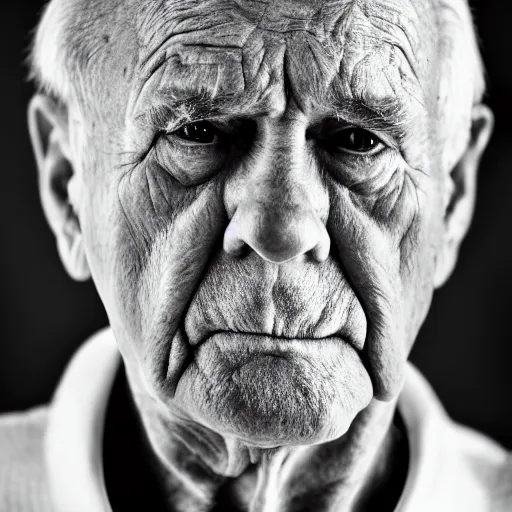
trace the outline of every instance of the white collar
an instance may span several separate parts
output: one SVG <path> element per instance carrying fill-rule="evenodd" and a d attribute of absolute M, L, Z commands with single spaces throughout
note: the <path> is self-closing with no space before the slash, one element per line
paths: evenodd
<path fill-rule="evenodd" d="M 107 405 L 114 379 L 121 360 L 112 331 L 108 328 L 97 333 L 80 348 L 67 367 L 53 399 L 45 443 L 45 449 L 50 488 L 58 512 L 112 512 L 108 499 L 103 474 L 102 443 Z M 403 492 L 395 512 L 414 512 L 425 510 L 436 474 L 436 461 L 441 454 L 440 432 L 445 414 L 436 396 L 426 381 L 412 365 L 408 364 L 405 385 L 397 403 L 404 420 L 408 436 L 410 457 L 408 474 Z"/>
<path fill-rule="evenodd" d="M 50 411 L 49 420 L 45 442 L 45 451 L 50 489 L 57 512 L 112 512 L 107 495 L 103 471 L 102 442 L 107 405 L 113 383 L 121 360 L 112 331 L 108 328 L 97 333 L 81 346 L 70 362 L 57 388 Z"/>

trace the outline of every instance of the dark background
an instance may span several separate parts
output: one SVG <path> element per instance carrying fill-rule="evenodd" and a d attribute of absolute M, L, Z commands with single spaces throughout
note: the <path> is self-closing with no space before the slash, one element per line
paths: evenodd
<path fill-rule="evenodd" d="M 412 354 L 412 359 L 432 384 L 450 415 L 458 421 L 483 431 L 512 449 L 511 371 L 512 347 L 510 334 L 512 277 L 511 259 L 512 177 L 509 164 L 512 154 L 511 100 L 512 84 L 510 17 L 506 2 L 498 0 L 477 0 L 472 2 L 482 43 L 482 49 L 489 76 L 489 103 L 496 114 L 496 130 L 481 167 L 478 200 L 473 226 L 463 246 L 458 266 L 452 278 L 435 296 L 430 312 Z M 35 25 L 43 2 L 18 2 L 15 6 L 3 1 L 0 10 L 0 110 L 2 117 L 0 124 L 1 177 L 0 184 L 0 412 L 28 407 L 48 400 L 66 363 L 80 343 L 90 334 L 107 323 L 106 315 L 91 283 L 77 284 L 67 277 L 60 263 L 52 235 L 46 225 L 37 194 L 37 178 L 26 126 L 26 106 L 33 88 L 25 81 L 26 69 L 23 63 L 30 38 L 29 33 Z"/>

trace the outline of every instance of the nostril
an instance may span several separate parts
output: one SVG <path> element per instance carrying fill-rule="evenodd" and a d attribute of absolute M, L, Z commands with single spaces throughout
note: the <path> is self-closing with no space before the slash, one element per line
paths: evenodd
<path fill-rule="evenodd" d="M 310 252 L 313 259 L 318 262 L 324 262 L 328 257 L 330 253 L 330 238 L 324 225 L 321 224 L 319 235 L 319 239 L 317 244 L 313 248 Z"/>
<path fill-rule="evenodd" d="M 233 256 L 237 256 L 241 255 L 247 243 L 240 237 L 239 232 L 236 227 L 236 222 L 234 217 L 228 225 L 224 234 L 223 243 L 223 248 L 225 252 Z"/>

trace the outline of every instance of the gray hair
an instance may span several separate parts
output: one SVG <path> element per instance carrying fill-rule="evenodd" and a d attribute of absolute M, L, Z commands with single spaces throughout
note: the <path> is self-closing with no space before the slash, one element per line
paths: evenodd
<path fill-rule="evenodd" d="M 469 130 L 471 123 L 471 107 L 482 102 L 486 90 L 485 71 L 478 44 L 477 36 L 470 10 L 467 0 L 436 0 L 436 8 L 439 30 L 439 41 L 438 45 L 441 62 L 438 90 L 438 109 L 440 136 L 439 140 L 452 141 L 452 145 L 445 143 L 442 161 L 444 169 L 451 169 L 460 156 L 470 135 Z M 462 134 L 457 137 L 458 131 Z"/>

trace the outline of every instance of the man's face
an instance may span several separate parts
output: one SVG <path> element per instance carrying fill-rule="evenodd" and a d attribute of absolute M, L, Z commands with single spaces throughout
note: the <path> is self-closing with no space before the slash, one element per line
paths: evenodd
<path fill-rule="evenodd" d="M 435 45 L 431 11 L 407 0 L 392 2 L 255 2 L 208 1 L 137 3 L 124 9 L 125 23 L 105 25 L 104 60 L 95 66 L 103 81 L 83 118 L 70 123 L 81 166 L 77 171 L 81 201 L 80 222 L 88 261 L 130 373 L 140 372 L 151 394 L 180 416 L 261 446 L 319 441 L 340 436 L 372 398 L 388 399 L 398 394 L 405 361 L 430 302 L 435 265 L 443 228 L 443 177 L 436 134 Z M 331 252 L 315 258 L 314 246 L 319 239 Z"/>

